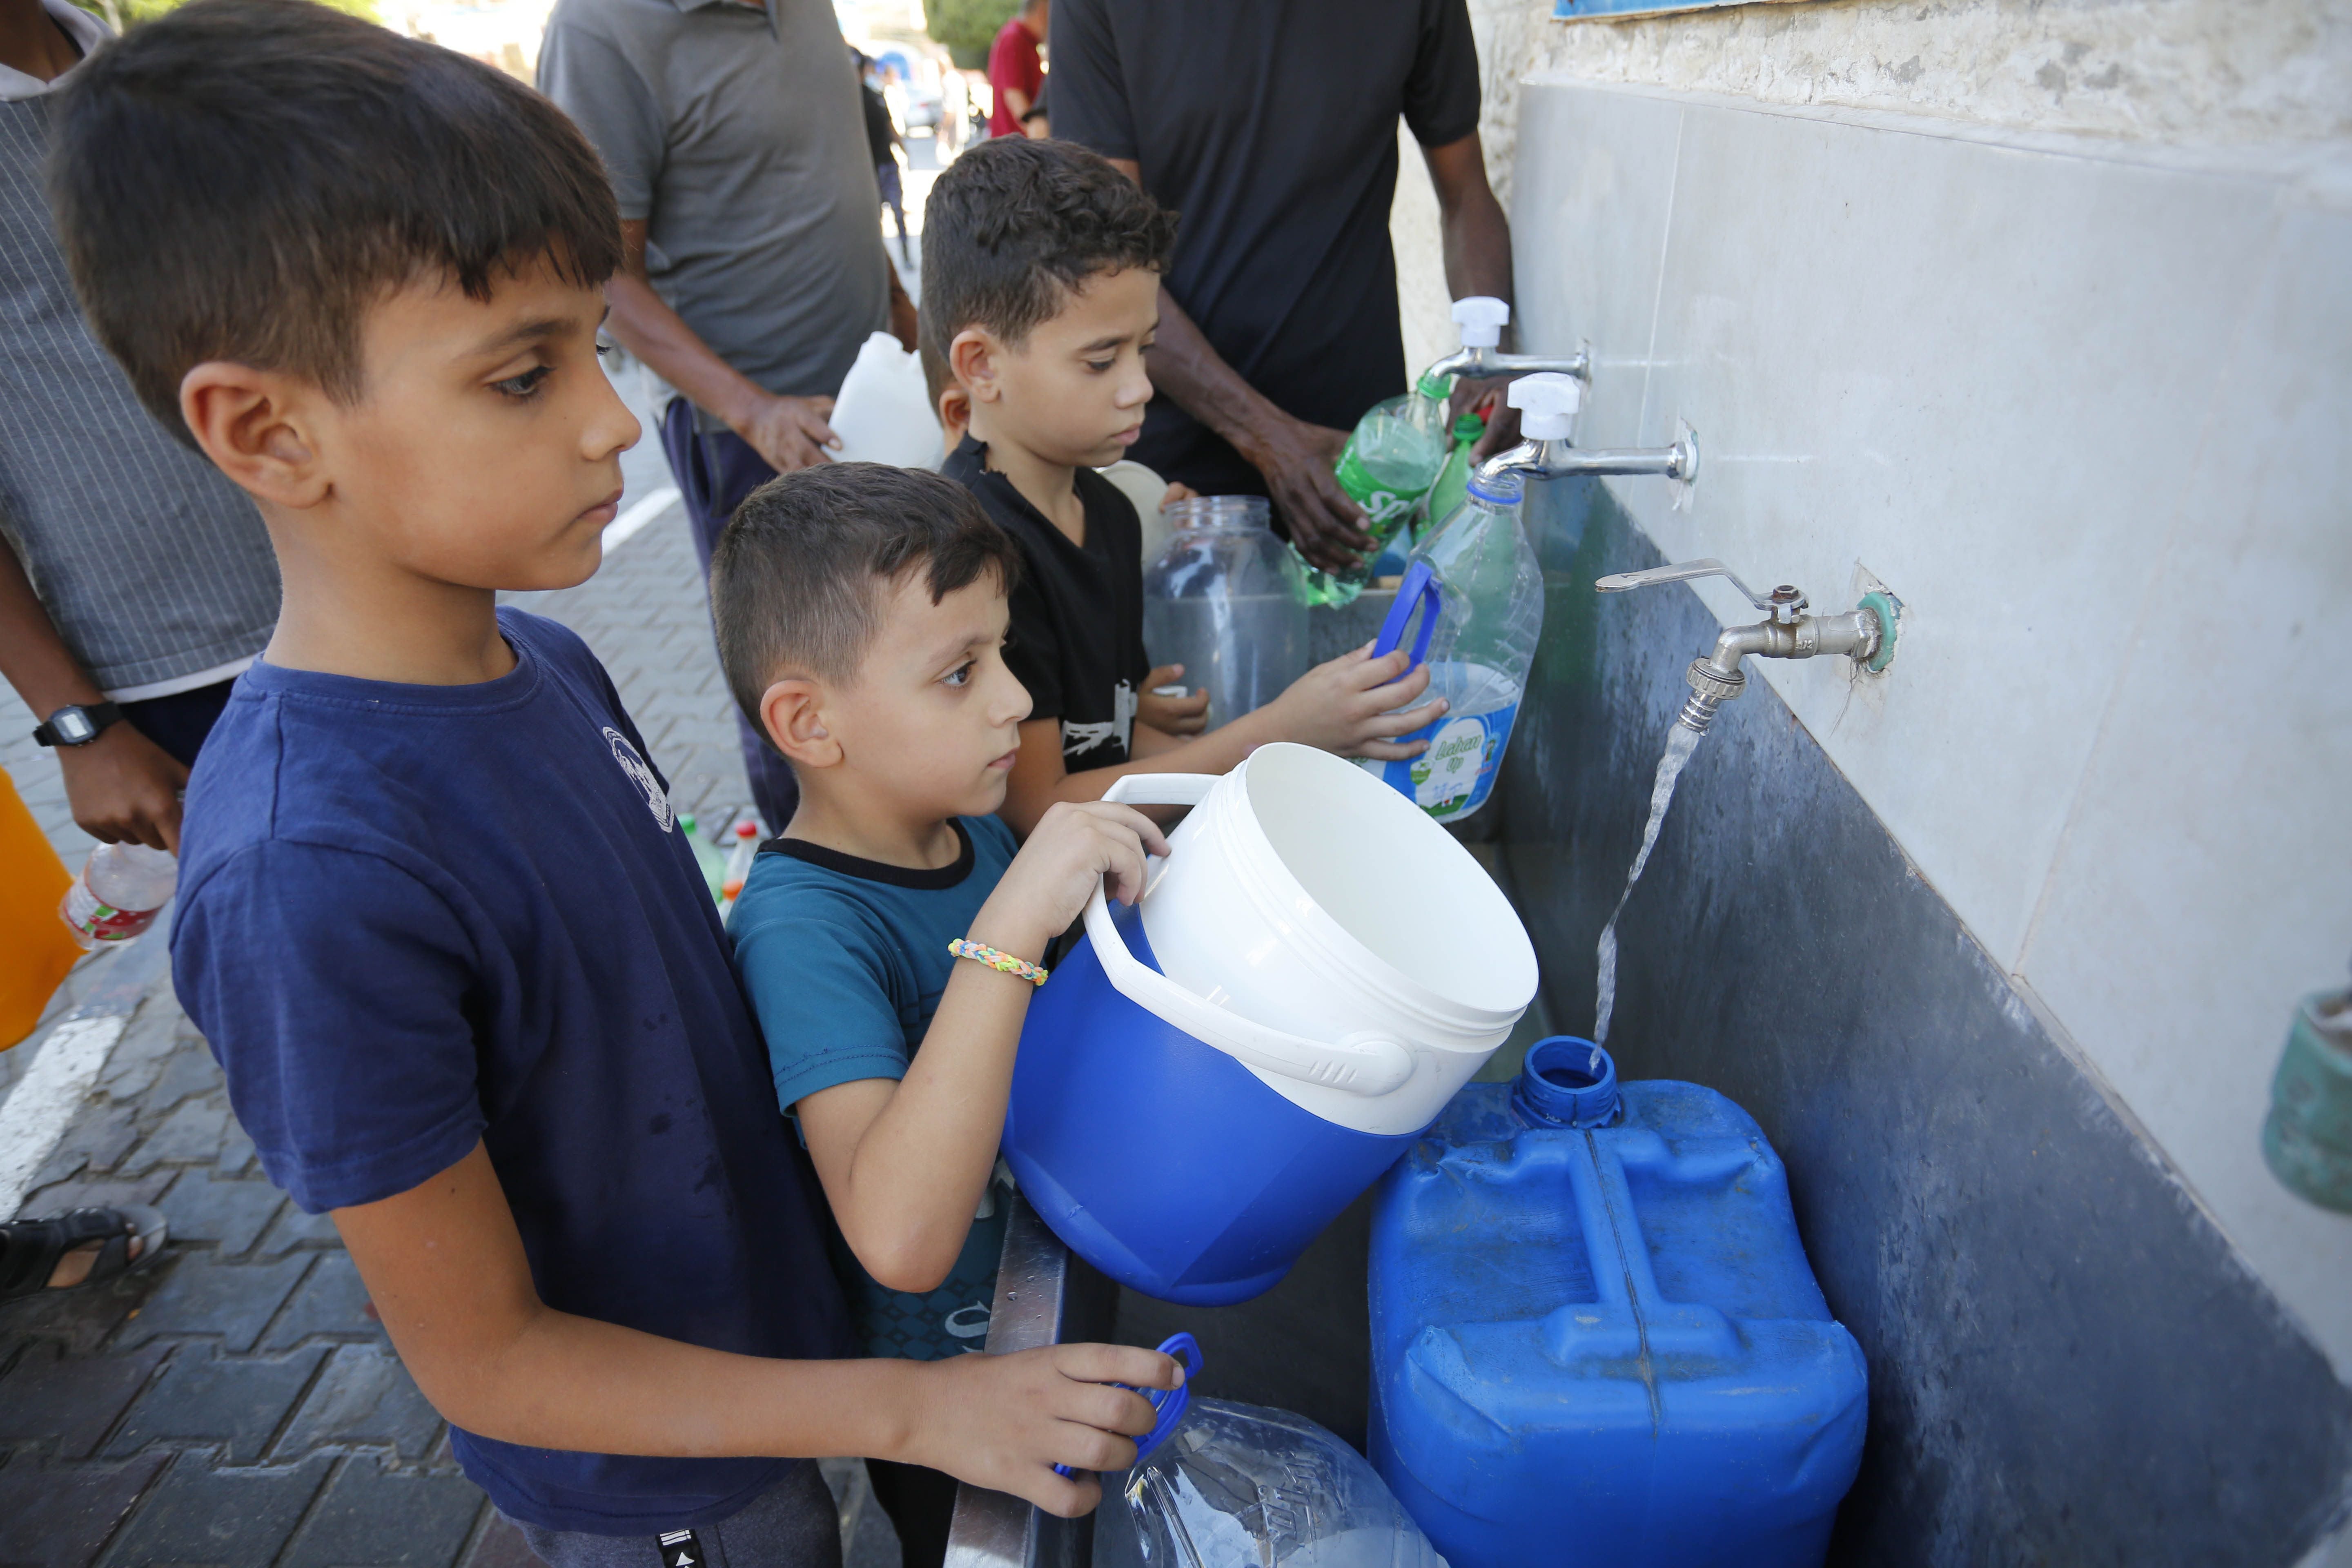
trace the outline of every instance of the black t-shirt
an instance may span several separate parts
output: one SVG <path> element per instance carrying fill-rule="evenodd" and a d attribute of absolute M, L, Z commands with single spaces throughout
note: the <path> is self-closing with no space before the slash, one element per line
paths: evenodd
<path fill-rule="evenodd" d="M 874 163 L 877 166 L 893 159 L 893 140 L 895 126 L 883 94 L 870 86 L 861 86 L 865 121 Z"/>
<path fill-rule="evenodd" d="M 989 515 L 1015 540 L 1023 554 L 1024 573 L 1012 596 L 1006 663 L 1033 697 L 1032 719 L 1059 719 L 1065 763 L 1072 773 L 1123 764 L 1129 758 L 1136 700 L 1150 668 L 1142 642 L 1142 584 L 1140 524 L 1133 505 L 1115 485 L 1089 468 L 1078 468 L 1074 483 L 1086 514 L 1086 544 L 1079 547 L 1020 495 L 1008 478 L 985 468 L 986 446 L 968 435 L 944 465 L 943 473 L 971 489 Z"/>
<path fill-rule="evenodd" d="M 1372 404 L 1407 389 L 1389 223 L 1396 176 L 1399 115 L 1424 146 L 1444 145 L 1475 131 L 1481 100 L 1476 54 L 1464 0 L 1056 0 L 1051 18 L 1055 136 L 1138 164 L 1145 189 L 1181 216 L 1168 289 L 1242 378 L 1295 417 L 1349 429 Z M 1262 475 L 1164 396 L 1152 401 L 1133 458 L 1207 492 L 1265 492 Z"/>

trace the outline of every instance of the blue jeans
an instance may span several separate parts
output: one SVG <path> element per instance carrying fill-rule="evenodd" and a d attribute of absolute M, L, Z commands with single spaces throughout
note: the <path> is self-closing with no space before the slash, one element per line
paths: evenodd
<path fill-rule="evenodd" d="M 731 431 L 697 432 L 694 407 L 684 396 L 673 399 L 663 415 L 661 437 L 664 450 L 689 517 L 707 588 L 712 553 L 720 532 L 744 498 L 777 473 L 754 449 Z M 739 709 L 735 714 L 745 768 L 755 805 L 771 835 L 780 833 L 789 822 L 798 802 L 798 787 L 789 765 Z"/>

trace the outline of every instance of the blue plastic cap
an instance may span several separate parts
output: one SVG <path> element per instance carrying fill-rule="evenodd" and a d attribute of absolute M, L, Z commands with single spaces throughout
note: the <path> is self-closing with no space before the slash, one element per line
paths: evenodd
<path fill-rule="evenodd" d="M 1511 1095 L 1512 1108 L 1532 1124 L 1572 1128 L 1601 1127 L 1614 1121 L 1621 1103 L 1614 1063 L 1607 1052 L 1592 1041 L 1573 1036 L 1554 1036 L 1530 1046 Z"/>

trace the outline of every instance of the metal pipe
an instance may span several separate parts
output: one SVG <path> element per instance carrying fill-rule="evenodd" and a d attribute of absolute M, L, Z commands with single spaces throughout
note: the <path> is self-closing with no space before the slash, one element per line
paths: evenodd
<path fill-rule="evenodd" d="M 1589 349 L 1581 348 L 1569 355 L 1549 355 L 1504 353 L 1493 348 L 1465 346 L 1430 365 L 1424 374 L 1451 375 L 1480 380 L 1499 375 L 1549 372 L 1568 374 L 1582 381 L 1590 382 L 1591 363 Z"/>

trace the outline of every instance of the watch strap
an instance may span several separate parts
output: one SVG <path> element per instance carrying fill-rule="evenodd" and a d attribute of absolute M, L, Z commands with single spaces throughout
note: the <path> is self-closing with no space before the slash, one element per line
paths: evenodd
<path fill-rule="evenodd" d="M 110 700 L 91 704 L 68 705 L 55 711 L 34 731 L 33 737 L 37 743 L 45 747 L 86 744 L 122 717 L 119 706 Z M 78 712 L 87 719 L 91 727 L 89 734 L 77 741 L 66 740 L 56 726 L 58 719 L 67 712 Z"/>

